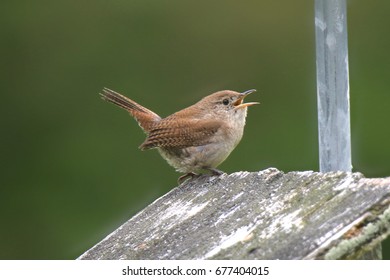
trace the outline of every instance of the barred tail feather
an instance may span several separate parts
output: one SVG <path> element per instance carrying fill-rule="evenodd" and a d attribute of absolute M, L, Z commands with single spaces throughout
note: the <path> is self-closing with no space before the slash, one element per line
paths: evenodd
<path fill-rule="evenodd" d="M 152 111 L 140 105 L 134 101 L 108 88 L 104 88 L 100 94 L 103 100 L 110 102 L 126 110 L 135 118 L 142 129 L 147 133 L 148 133 L 152 125 L 162 119 L 161 117 Z"/>

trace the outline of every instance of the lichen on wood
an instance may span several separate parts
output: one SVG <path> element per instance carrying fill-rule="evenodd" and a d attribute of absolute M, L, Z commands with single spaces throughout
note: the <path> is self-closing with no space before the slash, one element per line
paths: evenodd
<path fill-rule="evenodd" d="M 390 178 L 366 179 L 362 174 L 341 172 L 320 173 L 309 171 L 284 173 L 274 168 L 270 168 L 259 172 L 237 172 L 229 175 L 225 174 L 218 177 L 205 175 L 185 182 L 155 201 L 81 256 L 78 259 L 326 259 L 357 258 L 363 253 L 373 248 L 390 234 Z"/>

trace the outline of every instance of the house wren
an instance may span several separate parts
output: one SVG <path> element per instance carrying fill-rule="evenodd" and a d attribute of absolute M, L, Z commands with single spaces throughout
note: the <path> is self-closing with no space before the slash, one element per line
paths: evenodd
<path fill-rule="evenodd" d="M 141 150 L 156 148 L 164 159 L 179 172 L 187 173 L 179 178 L 179 183 L 189 176 L 194 177 L 199 170 L 210 170 L 215 176 L 224 173 L 215 168 L 225 160 L 241 140 L 243 133 L 248 106 L 259 104 L 258 102 L 242 103 L 245 97 L 256 90 L 252 89 L 241 93 L 228 90 L 219 91 L 205 97 L 195 104 L 177 112 L 165 118 L 161 118 L 159 115 L 128 98 L 110 89 L 104 88 L 101 94 L 102 98 L 128 111 L 136 120 L 147 135 L 146 139 L 140 146 Z"/>

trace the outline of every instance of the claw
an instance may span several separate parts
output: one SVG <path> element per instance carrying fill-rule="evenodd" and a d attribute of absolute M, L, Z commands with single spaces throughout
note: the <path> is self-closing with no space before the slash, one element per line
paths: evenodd
<path fill-rule="evenodd" d="M 192 172 L 188 172 L 190 173 L 187 173 L 179 177 L 177 182 L 178 182 L 179 185 L 185 181 L 188 177 L 191 177 L 191 179 L 195 177 L 196 176 L 198 176 L 198 174 Z"/>
<path fill-rule="evenodd" d="M 205 169 L 210 171 L 212 175 L 216 176 L 220 176 L 221 175 L 226 173 L 218 169 L 214 168 L 205 168 Z"/>

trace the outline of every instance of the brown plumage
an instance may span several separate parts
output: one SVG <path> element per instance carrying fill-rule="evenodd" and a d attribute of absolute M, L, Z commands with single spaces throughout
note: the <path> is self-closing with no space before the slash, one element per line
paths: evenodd
<path fill-rule="evenodd" d="M 162 119 L 161 117 L 150 110 L 140 105 L 134 101 L 118 93 L 107 88 L 103 88 L 103 93 L 100 94 L 103 99 L 116 105 L 128 111 L 137 121 L 140 127 L 147 133 L 149 132 L 152 126 Z"/>
<path fill-rule="evenodd" d="M 102 98 L 128 111 L 136 120 L 147 135 L 146 139 L 140 146 L 141 150 L 157 148 L 164 159 L 178 171 L 192 174 L 202 169 L 207 169 L 217 174 L 222 173 L 215 168 L 225 160 L 241 139 L 245 122 L 247 107 L 258 103 L 257 102 L 243 103 L 243 99 L 254 90 L 241 93 L 226 90 L 214 93 L 204 98 L 195 104 L 165 118 L 161 117 L 152 111 L 140 105 L 134 101 L 112 90 L 105 88 L 101 94 Z"/>

